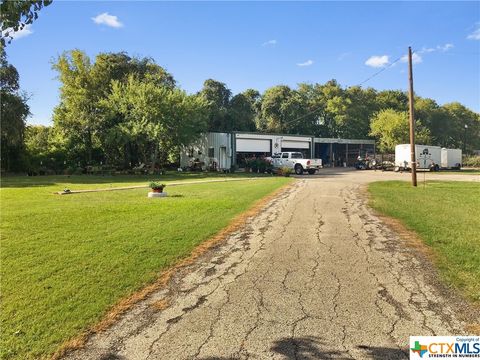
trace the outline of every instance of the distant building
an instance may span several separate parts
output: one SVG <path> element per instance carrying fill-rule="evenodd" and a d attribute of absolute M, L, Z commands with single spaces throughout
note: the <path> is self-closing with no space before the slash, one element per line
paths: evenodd
<path fill-rule="evenodd" d="M 220 170 L 229 169 L 234 165 L 238 168 L 243 168 L 245 164 L 245 159 L 255 157 L 266 157 L 282 151 L 293 151 L 302 152 L 305 158 L 320 158 L 325 166 L 353 166 L 358 156 L 368 154 L 375 155 L 375 141 L 367 139 L 350 139 L 318 138 L 306 135 L 272 134 L 241 132 L 222 133 L 218 132 L 210 132 L 200 136 L 197 140 L 182 148 L 180 155 L 180 167 L 187 167 L 195 166 L 204 169 L 213 169 Z"/>

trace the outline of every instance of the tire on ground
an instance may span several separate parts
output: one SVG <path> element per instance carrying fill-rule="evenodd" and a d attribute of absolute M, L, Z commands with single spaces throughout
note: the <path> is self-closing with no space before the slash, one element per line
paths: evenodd
<path fill-rule="evenodd" d="M 303 173 L 303 169 L 302 165 L 298 164 L 296 164 L 294 168 L 296 174 L 298 175 L 302 175 Z"/>

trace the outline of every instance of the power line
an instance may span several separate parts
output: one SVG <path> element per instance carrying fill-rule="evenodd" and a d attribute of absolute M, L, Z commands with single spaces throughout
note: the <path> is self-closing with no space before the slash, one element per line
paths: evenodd
<path fill-rule="evenodd" d="M 355 86 L 361 86 L 367 82 L 380 74 L 391 67 L 396 63 L 402 59 L 405 55 L 402 55 L 399 57 L 391 63 L 381 69 L 357 85 Z M 282 126 L 288 124 L 296 122 L 306 117 L 311 115 L 324 108 L 323 105 L 318 107 L 312 111 L 295 119 L 285 122 L 281 124 Z M 412 54 L 416 53 L 412 50 Z"/>
<path fill-rule="evenodd" d="M 360 86 L 364 84 L 378 75 L 384 71 L 391 67 L 405 56 L 403 55 L 399 57 L 394 61 L 387 66 L 383 67 L 383 68 L 372 75 L 357 85 L 355 86 Z M 413 53 L 415 53 L 414 51 Z"/>
<path fill-rule="evenodd" d="M 401 55 L 387 66 L 383 67 L 383 68 L 367 78 L 357 85 L 353 85 L 356 86 L 361 86 L 386 70 L 390 68 L 396 63 L 400 61 L 405 55 Z M 302 119 L 315 113 L 319 110 L 323 109 L 323 106 L 320 106 L 306 114 L 294 119 L 281 124 L 283 125 L 290 124 Z M 414 51 L 411 53 L 413 54 L 416 52 Z"/>

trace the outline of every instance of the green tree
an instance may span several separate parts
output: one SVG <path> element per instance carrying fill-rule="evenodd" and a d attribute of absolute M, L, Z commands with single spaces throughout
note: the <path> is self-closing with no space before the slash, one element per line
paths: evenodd
<path fill-rule="evenodd" d="M 68 164 L 66 162 L 68 155 L 68 149 L 66 149 L 63 143 L 63 139 L 57 131 L 58 130 L 50 126 L 34 125 L 26 126 L 24 139 L 25 143 L 25 148 L 27 156 L 27 165 L 26 169 L 30 172 L 39 172 L 45 169 L 58 173 L 62 173 L 66 168 L 73 165 L 72 163 Z"/>
<path fill-rule="evenodd" d="M 453 123 L 447 112 L 436 103 L 433 99 L 417 97 L 415 99 L 415 117 L 416 121 L 420 121 L 423 125 L 429 129 L 432 137 L 432 144 L 445 147 L 451 147 L 455 145 L 454 134 L 452 131 L 452 127 Z"/>
<path fill-rule="evenodd" d="M 79 50 L 63 53 L 52 66 L 59 73 L 59 79 L 62 84 L 60 91 L 60 104 L 54 109 L 54 123 L 61 131 L 65 137 L 71 156 L 83 162 L 89 163 L 105 158 L 113 163 L 118 163 L 119 157 L 123 157 L 125 167 L 138 161 L 139 149 L 131 135 L 122 130 L 121 124 L 125 120 L 119 112 L 114 114 L 103 107 L 103 101 L 108 98 L 112 90 L 112 82 L 126 83 L 130 77 L 141 80 L 162 88 L 173 89 L 175 85 L 175 81 L 171 75 L 149 58 L 133 58 L 124 53 L 102 53 L 97 56 L 93 65 L 85 53 Z"/>
<path fill-rule="evenodd" d="M 153 167 L 157 163 L 164 165 L 168 158 L 179 146 L 186 145 L 202 132 L 206 131 L 208 103 L 203 97 L 194 95 L 189 96 L 183 91 L 166 87 L 159 87 L 154 81 L 140 80 L 131 75 L 125 84 L 115 80 L 112 84 L 112 92 L 103 105 L 115 113 L 120 113 L 125 121 L 117 125 L 118 132 L 127 136 L 141 148 L 144 163 L 151 161 Z"/>
<path fill-rule="evenodd" d="M 441 108 L 446 114 L 448 118 L 448 125 L 449 131 L 451 138 L 447 146 L 459 148 L 463 148 L 466 144 L 466 151 L 470 152 L 475 149 L 480 149 L 480 114 L 474 112 L 457 102 L 444 104 Z"/>
<path fill-rule="evenodd" d="M 253 100 L 243 93 L 241 93 L 234 96 L 231 100 L 229 106 L 229 117 L 232 122 L 232 129 L 238 131 L 256 131 L 256 126 L 255 122 L 257 114 L 255 107 L 255 102 L 251 102 Z"/>
<path fill-rule="evenodd" d="M 400 90 L 386 90 L 378 92 L 376 99 L 377 104 L 380 109 L 393 109 L 397 111 L 408 111 L 408 105 L 409 99 L 407 93 Z"/>
<path fill-rule="evenodd" d="M 84 161 L 91 164 L 93 149 L 95 145 L 95 136 L 99 128 L 99 101 L 101 98 L 100 83 L 92 75 L 92 65 L 88 56 L 80 50 L 74 50 L 61 56 L 52 66 L 59 74 L 58 78 L 61 83 L 60 94 L 60 103 L 54 110 L 53 123 L 62 129 L 65 136 L 69 139 L 70 147 L 76 147 L 78 152 L 85 154 Z"/>
<path fill-rule="evenodd" d="M 51 4 L 52 0 L 2 0 L 0 4 L 1 24 L 1 45 L 4 46 L 12 40 L 12 33 L 23 29 L 27 25 L 32 24 L 38 17 L 38 13 L 42 8 Z"/>
<path fill-rule="evenodd" d="M 302 99 L 296 91 L 285 85 L 279 85 L 267 89 L 263 95 L 261 106 L 261 128 L 268 132 L 287 133 L 295 133 L 300 132 L 302 117 L 306 112 L 306 110 L 302 103 Z"/>
<path fill-rule="evenodd" d="M 17 171 L 22 169 L 24 158 L 24 149 L 23 142 L 27 116 L 30 114 L 27 102 L 28 98 L 25 94 L 20 92 L 19 85 L 19 76 L 15 67 L 8 63 L 5 51 L 2 45 L 0 45 L 0 95 L 1 101 L 0 106 L 1 132 L 1 167 L 7 171 Z"/>
<path fill-rule="evenodd" d="M 208 131 L 229 131 L 233 130 L 233 124 L 229 112 L 230 101 L 232 94 L 230 89 L 223 83 L 212 79 L 209 79 L 204 82 L 202 90 L 201 89 L 200 94 L 209 104 L 208 127 Z"/>
<path fill-rule="evenodd" d="M 376 138 L 378 143 L 378 147 L 381 152 L 392 153 L 394 150 L 396 145 L 400 144 L 409 143 L 409 126 L 408 113 L 391 109 L 384 109 L 377 113 L 373 118 L 370 125 L 371 129 L 370 134 Z M 431 143 L 430 131 L 418 122 L 416 124 L 416 137 L 415 142 L 418 144 L 425 144 L 427 145 Z"/>
<path fill-rule="evenodd" d="M 363 139 L 369 137 L 370 127 L 370 121 L 374 114 L 380 109 L 376 99 L 378 93 L 372 88 L 363 89 L 359 87 L 355 86 L 345 90 L 345 95 L 348 100 L 346 110 L 346 115 L 342 124 L 342 137 L 354 139 Z"/>
<path fill-rule="evenodd" d="M 345 90 L 340 87 L 336 80 L 331 80 L 323 84 L 299 84 L 298 92 L 301 96 L 304 107 L 308 108 L 307 114 L 302 117 L 302 123 L 301 128 L 312 133 L 316 136 L 327 137 L 341 137 L 343 132 L 347 118 L 347 110 L 350 105 L 350 99 L 346 98 Z"/>

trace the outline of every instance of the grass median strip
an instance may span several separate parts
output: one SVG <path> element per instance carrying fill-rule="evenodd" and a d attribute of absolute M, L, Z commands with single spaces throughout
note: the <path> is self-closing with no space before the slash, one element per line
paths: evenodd
<path fill-rule="evenodd" d="M 55 183 L 36 187 L 15 187 L 13 183 L 1 190 L 2 232 L 1 258 L 2 296 L 1 320 L 2 324 L 1 358 L 25 359 L 42 357 L 52 353 L 66 340 L 80 333 L 100 320 L 111 306 L 154 280 L 160 272 L 190 254 L 195 247 L 228 225 L 232 218 L 251 207 L 255 202 L 291 180 L 274 177 L 263 181 L 207 183 L 174 187 L 167 191 L 171 197 L 162 199 L 146 199 L 146 189 L 135 189 L 130 191 L 87 193 L 80 196 L 53 196 L 52 192 L 70 184 Z"/>
<path fill-rule="evenodd" d="M 464 182 L 428 181 L 425 188 L 421 185 L 417 188 L 413 188 L 409 183 L 400 181 L 372 182 L 368 189 L 371 196 L 370 201 L 371 206 L 381 213 L 399 220 L 410 230 L 415 231 L 434 254 L 434 261 L 439 269 L 441 275 L 448 284 L 453 285 L 474 303 L 480 305 L 480 218 L 478 214 L 480 207 L 480 184 L 475 182 Z"/>

